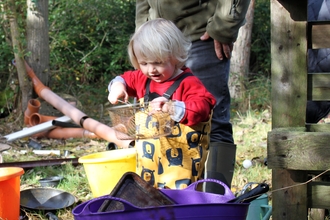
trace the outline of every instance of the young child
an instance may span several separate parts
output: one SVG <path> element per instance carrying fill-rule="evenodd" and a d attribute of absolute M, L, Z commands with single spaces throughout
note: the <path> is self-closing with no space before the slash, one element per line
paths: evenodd
<path fill-rule="evenodd" d="M 136 140 L 135 145 L 137 152 L 137 173 L 144 179 L 156 188 L 168 187 L 174 189 L 181 189 L 196 181 L 201 177 L 208 152 L 210 125 L 210 120 L 215 99 L 206 89 L 198 78 L 191 74 L 191 70 L 184 66 L 187 59 L 191 44 L 171 21 L 159 18 L 145 23 L 139 28 L 131 38 L 128 48 L 129 58 L 136 71 L 128 71 L 112 80 L 109 85 L 109 101 L 113 104 L 117 104 L 119 99 L 127 102 L 129 97 L 135 97 L 142 103 L 147 103 L 151 113 L 164 112 L 169 112 L 172 119 L 176 122 L 170 134 L 163 137 Z"/>

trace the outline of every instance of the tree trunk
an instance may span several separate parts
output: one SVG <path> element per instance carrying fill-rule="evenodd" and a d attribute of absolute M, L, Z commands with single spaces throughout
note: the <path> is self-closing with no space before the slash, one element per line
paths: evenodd
<path fill-rule="evenodd" d="M 27 7 L 28 5 L 27 14 L 27 49 L 30 53 L 27 59 L 30 66 L 34 71 L 37 76 L 45 86 L 49 85 L 49 51 L 48 16 L 48 0 L 40 0 L 36 1 L 32 0 L 27 0 Z M 32 96 L 37 96 L 34 92 Z"/>
<path fill-rule="evenodd" d="M 22 96 L 22 106 L 18 106 L 18 109 L 23 112 L 26 109 L 28 101 L 28 94 L 31 94 L 32 88 L 32 84 L 30 83 L 29 82 L 25 67 L 25 65 L 23 55 L 23 50 L 21 46 L 20 39 L 20 35 L 18 23 L 17 21 L 16 6 L 15 0 L 8 0 L 4 5 L 5 10 L 7 13 L 7 18 L 9 19 L 12 42 L 12 43 L 15 59 L 16 66 L 18 74 L 19 83 Z"/>
<path fill-rule="evenodd" d="M 234 48 L 232 54 L 230 70 L 231 76 L 229 80 L 229 85 L 232 98 L 235 98 L 240 100 L 238 108 L 239 111 L 244 112 L 248 109 L 249 102 L 246 92 L 246 84 L 248 76 L 250 60 L 251 42 L 252 31 L 255 0 L 251 0 L 246 16 L 246 21 L 245 25 L 240 28 L 237 40 L 234 45 Z"/>

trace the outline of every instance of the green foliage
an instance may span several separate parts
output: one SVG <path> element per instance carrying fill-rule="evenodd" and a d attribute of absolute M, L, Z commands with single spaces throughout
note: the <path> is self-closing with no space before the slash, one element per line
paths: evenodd
<path fill-rule="evenodd" d="M 246 92 L 244 99 L 247 98 L 249 110 L 257 110 L 268 109 L 270 105 L 271 99 L 270 95 L 271 89 L 270 79 L 271 73 L 271 62 L 270 39 L 270 2 L 267 0 L 257 0 L 255 6 L 253 24 L 250 60 L 250 69 L 248 77 L 239 80 L 243 86 L 244 85 Z M 245 101 L 237 98 L 232 100 L 232 111 L 235 111 L 235 109 L 239 109 L 246 108 L 246 106 L 242 107 L 240 103 Z"/>
<path fill-rule="evenodd" d="M 135 0 L 109 0 L 105 1 L 97 0 L 49 0 L 49 20 L 51 89 L 57 92 L 62 92 L 75 95 L 85 104 L 93 105 L 101 100 L 105 101 L 107 94 L 106 88 L 109 81 L 115 76 L 122 73 L 126 70 L 132 68 L 127 58 L 127 46 L 129 38 L 135 29 Z M 250 70 L 252 73 L 247 86 L 248 90 L 254 88 L 249 92 L 252 106 L 264 107 L 269 105 L 269 94 L 270 88 L 267 82 L 263 88 L 263 80 L 270 77 L 270 4 L 269 0 L 257 0 L 254 15 L 254 22 L 252 34 L 252 40 Z M 14 50 L 11 45 L 9 24 L 8 20 L 0 19 L 0 72 L 1 78 L 0 87 L 4 88 L 9 76 L 10 64 L 14 56 Z M 17 0 L 18 21 L 21 28 L 21 46 L 25 48 L 25 32 L 26 0 Z M 86 100 L 82 92 L 89 92 Z M 89 103 L 91 97 L 98 97 L 96 99 Z M 0 11 L 1 19 L 4 12 Z"/>
<path fill-rule="evenodd" d="M 251 72 L 257 75 L 262 75 L 266 77 L 270 77 L 271 70 L 270 68 L 271 64 L 270 41 L 270 0 L 256 0 L 254 15 L 253 28 L 252 32 L 251 53 L 250 68 L 250 72 Z"/>
<path fill-rule="evenodd" d="M 112 0 L 108 1 L 90 0 L 75 0 L 71 1 L 61 0 L 59 1 L 50 1 L 50 8 L 49 19 L 50 27 L 51 69 L 54 74 L 53 78 L 57 81 L 58 85 L 63 85 L 64 82 L 70 81 L 74 83 L 91 83 L 108 81 L 116 75 L 131 67 L 127 59 L 127 50 L 126 50 L 130 35 L 134 32 L 135 26 L 135 1 L 129 0 Z"/>
<path fill-rule="evenodd" d="M 249 82 L 249 86 L 248 95 L 249 93 L 250 106 L 254 109 L 260 110 L 269 108 L 271 103 L 270 90 L 271 92 L 271 83 L 270 79 L 264 76 L 257 76 L 257 77 Z"/>
<path fill-rule="evenodd" d="M 6 38 L 5 34 L 0 32 L 0 75 L 4 76 L 8 75 L 8 66 L 11 62 L 11 57 L 13 60 L 14 55 L 11 46 L 6 42 Z"/>
<path fill-rule="evenodd" d="M 8 70 L 8 65 L 14 57 L 14 53 L 17 53 L 17 48 L 13 48 L 12 45 L 11 33 L 9 19 L 2 19 L 4 18 L 8 18 L 16 16 L 16 21 L 19 27 L 20 36 L 19 39 L 20 45 L 23 49 L 26 44 L 25 36 L 26 20 L 26 13 L 22 13 L 27 11 L 26 4 L 26 0 L 15 0 L 16 13 L 14 14 L 8 7 L 10 3 L 0 2 L 0 8 L 4 9 L 0 11 L 0 67 L 0 72 Z"/>
<path fill-rule="evenodd" d="M 256 76 L 251 76 L 250 79 L 245 82 L 245 86 L 247 89 L 245 97 L 246 98 L 248 99 L 248 110 L 255 110 L 259 111 L 270 108 L 271 102 L 271 79 L 263 75 L 254 75 Z M 238 109 L 243 110 L 239 107 L 241 102 L 244 100 L 237 98 L 233 99 L 232 100 L 231 107 L 231 111 L 234 112 Z"/>
<path fill-rule="evenodd" d="M 14 96 L 14 91 L 11 89 L 7 87 L 5 90 L 1 91 L 0 92 L 0 115 L 1 115 L 8 113 L 13 107 L 13 103 L 9 100 L 12 100 Z"/>
<path fill-rule="evenodd" d="M 26 0 L 18 0 L 14 2 L 17 9 L 15 15 L 12 11 L 8 9 L 9 1 L 0 2 L 0 8 L 3 10 L 0 10 L 0 90 L 0 117 L 4 117 L 8 115 L 11 110 L 15 108 L 16 100 L 17 95 L 19 90 L 17 86 L 17 74 L 13 74 L 12 67 L 12 61 L 14 58 L 14 53 L 18 53 L 18 47 L 13 48 L 12 43 L 10 25 L 9 20 L 2 18 L 15 17 L 16 21 L 19 27 L 19 37 L 20 47 L 24 48 L 26 44 L 25 33 L 26 13 L 19 13 L 26 10 Z"/>

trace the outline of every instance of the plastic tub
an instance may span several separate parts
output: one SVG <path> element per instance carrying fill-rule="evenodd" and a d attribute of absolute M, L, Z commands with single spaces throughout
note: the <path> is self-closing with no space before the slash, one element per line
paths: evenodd
<path fill-rule="evenodd" d="M 24 175 L 24 170 L 22 168 L 16 167 L 7 167 L 3 168 L 0 168 L 0 219 L 17 220 L 19 219 L 20 215 L 20 177 L 23 173 Z"/>
<path fill-rule="evenodd" d="M 81 204 L 75 207 L 72 212 L 75 220 L 106 220 L 110 219 L 123 220 L 147 220 L 202 220 L 206 219 L 209 220 L 245 220 L 248 212 L 249 203 L 242 203 L 238 204 L 230 203 L 221 203 L 223 204 L 215 203 L 193 204 L 182 204 L 145 208 L 136 207 L 125 200 L 119 198 L 107 196 L 102 196 Z M 109 211 L 103 212 L 98 212 L 99 208 L 105 200 L 113 200 L 122 203 L 124 206 L 124 210 Z"/>
<path fill-rule="evenodd" d="M 92 193 L 94 197 L 98 197 L 104 195 L 109 194 L 113 189 L 117 183 L 126 172 L 136 172 L 136 152 L 135 148 L 129 148 L 127 149 L 121 149 L 102 152 L 92 154 L 84 156 L 79 158 L 78 162 L 83 164 Z"/>

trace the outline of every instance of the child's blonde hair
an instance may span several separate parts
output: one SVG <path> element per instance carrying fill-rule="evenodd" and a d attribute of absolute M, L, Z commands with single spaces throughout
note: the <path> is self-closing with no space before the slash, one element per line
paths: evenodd
<path fill-rule="evenodd" d="M 166 62 L 169 58 L 173 59 L 177 61 L 176 68 L 177 70 L 184 66 L 188 56 L 191 45 L 191 43 L 175 25 L 173 22 L 160 18 L 156 18 L 158 19 L 151 20 L 143 24 L 134 34 L 131 38 L 128 47 L 128 52 L 130 61 L 135 69 L 139 69 L 139 64 L 135 55 L 133 46 L 137 47 L 141 55 L 148 60 L 156 61 L 161 62 Z"/>

